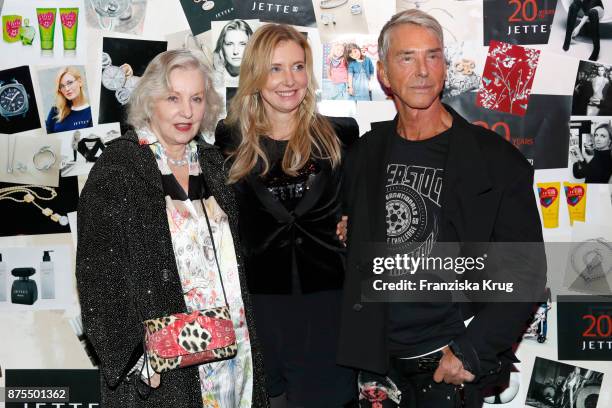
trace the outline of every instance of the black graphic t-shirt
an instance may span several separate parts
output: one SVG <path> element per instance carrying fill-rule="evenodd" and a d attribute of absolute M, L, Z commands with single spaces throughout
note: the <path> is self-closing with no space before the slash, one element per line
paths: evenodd
<path fill-rule="evenodd" d="M 396 252 L 416 257 L 428 256 L 438 237 L 440 225 L 444 169 L 453 127 L 429 139 L 418 141 L 409 141 L 395 133 L 390 147 L 391 153 L 386 167 L 385 186 L 386 220 L 387 242 Z M 449 343 L 464 327 L 456 306 L 448 302 L 432 303 L 414 302 L 398 303 L 390 302 L 389 307 L 388 323 L 389 349 L 392 354 L 401 357 L 412 357 L 428 353 Z"/>

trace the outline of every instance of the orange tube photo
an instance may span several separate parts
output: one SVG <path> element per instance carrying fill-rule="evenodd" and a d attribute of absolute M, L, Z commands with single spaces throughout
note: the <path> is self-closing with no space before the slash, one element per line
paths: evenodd
<path fill-rule="evenodd" d="M 544 228 L 557 228 L 559 225 L 558 219 L 559 211 L 559 204 L 560 182 L 554 182 L 550 183 L 537 183 L 540 204 Z"/>
<path fill-rule="evenodd" d="M 564 182 L 564 188 L 567 204 L 570 222 L 571 226 L 575 221 L 585 222 L 586 210 L 586 203 L 587 183 L 574 183 Z"/>

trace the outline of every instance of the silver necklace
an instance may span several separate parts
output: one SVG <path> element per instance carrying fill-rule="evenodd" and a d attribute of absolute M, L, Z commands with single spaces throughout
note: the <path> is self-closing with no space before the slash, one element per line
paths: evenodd
<path fill-rule="evenodd" d="M 185 166 L 189 163 L 189 153 L 187 149 L 186 150 L 184 156 L 182 159 L 175 160 L 168 156 L 167 157 L 167 161 L 174 166 L 180 167 Z"/>

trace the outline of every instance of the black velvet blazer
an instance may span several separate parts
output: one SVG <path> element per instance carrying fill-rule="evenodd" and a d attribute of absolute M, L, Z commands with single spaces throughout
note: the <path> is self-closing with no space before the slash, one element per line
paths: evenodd
<path fill-rule="evenodd" d="M 161 317 L 180 312 L 187 312 L 172 245 L 160 172 L 152 152 L 147 146 L 139 146 L 135 133 L 128 133 L 108 146 L 91 171 L 80 197 L 78 212 L 78 240 L 76 272 L 77 284 L 85 332 L 100 359 L 102 400 L 101 406 L 106 408 L 165 407 L 187 408 L 202 407 L 202 397 L 197 366 L 174 370 L 162 374 L 160 387 L 152 390 L 148 399 L 144 399 L 135 391 L 132 381 L 140 382 L 136 373 L 126 382 L 126 375 L 142 352 L 143 331 L 142 320 Z M 237 255 L 242 294 L 251 343 L 253 363 L 253 407 L 267 407 L 262 358 L 259 350 L 248 292 L 246 286 L 237 230 L 237 207 L 232 190 L 225 185 L 222 156 L 215 146 L 203 144 L 199 152 L 199 160 L 206 183 L 216 200 L 228 216 Z"/>
<path fill-rule="evenodd" d="M 281 202 L 277 201 L 257 174 L 252 174 L 234 185 L 240 213 L 239 231 L 244 252 L 248 286 L 251 293 L 264 294 L 288 294 L 292 292 L 292 267 L 297 268 L 302 293 L 310 293 L 323 290 L 342 289 L 344 275 L 344 247 L 336 237 L 336 226 L 341 216 L 341 199 L 340 195 L 342 178 L 341 165 L 333 169 L 327 160 L 318 162 L 321 170 L 315 175 L 312 183 L 294 211 L 288 211 Z M 348 145 L 359 138 L 358 124 L 351 118 L 328 118 L 343 145 Z M 216 133 L 216 143 L 226 155 L 238 145 L 241 137 L 219 121 Z"/>

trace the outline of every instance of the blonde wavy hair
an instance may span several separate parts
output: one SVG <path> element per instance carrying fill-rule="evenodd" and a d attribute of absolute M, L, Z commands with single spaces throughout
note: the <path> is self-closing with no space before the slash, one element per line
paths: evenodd
<path fill-rule="evenodd" d="M 294 28 L 283 24 L 268 24 L 258 29 L 251 38 L 246 48 L 242 62 L 238 89 L 230 104 L 228 116 L 225 121 L 228 126 L 241 134 L 241 142 L 235 151 L 229 156 L 233 161 L 228 177 L 228 183 L 235 183 L 249 174 L 261 160 L 263 167 L 260 175 L 264 175 L 269 171 L 270 165 L 269 160 L 261 146 L 261 138 L 269 135 L 272 127 L 266 114 L 263 100 L 259 92 L 266 84 L 271 65 L 272 55 L 275 49 L 283 41 L 294 41 L 305 51 L 305 69 L 308 80 L 305 96 L 296 113 L 296 128 L 288 143 L 282 162 L 282 171 L 291 176 L 295 176 L 311 157 L 329 160 L 333 168 L 340 163 L 340 144 L 330 123 L 316 112 L 316 92 L 317 85 L 313 73 L 313 59 L 311 49 L 305 37 Z"/>
<path fill-rule="evenodd" d="M 223 101 L 213 86 L 211 70 L 207 62 L 190 50 L 182 49 L 176 49 L 163 52 L 157 55 L 149 64 L 130 97 L 128 108 L 127 122 L 137 129 L 149 126 L 155 102 L 170 93 L 170 73 L 176 69 L 197 69 L 204 79 L 205 87 L 205 112 L 199 129 L 200 133 L 213 134 L 216 125 L 223 107 Z"/>
<path fill-rule="evenodd" d="M 71 101 L 67 100 L 60 91 L 61 81 L 65 74 L 71 74 L 75 79 L 75 81 L 79 81 L 80 85 L 80 91 L 84 103 L 88 102 L 84 91 L 85 83 L 81 73 L 78 68 L 71 66 L 67 66 L 58 71 L 55 82 L 56 88 L 55 105 L 57 112 L 54 118 L 58 123 L 61 122 L 71 113 L 72 105 Z"/>

